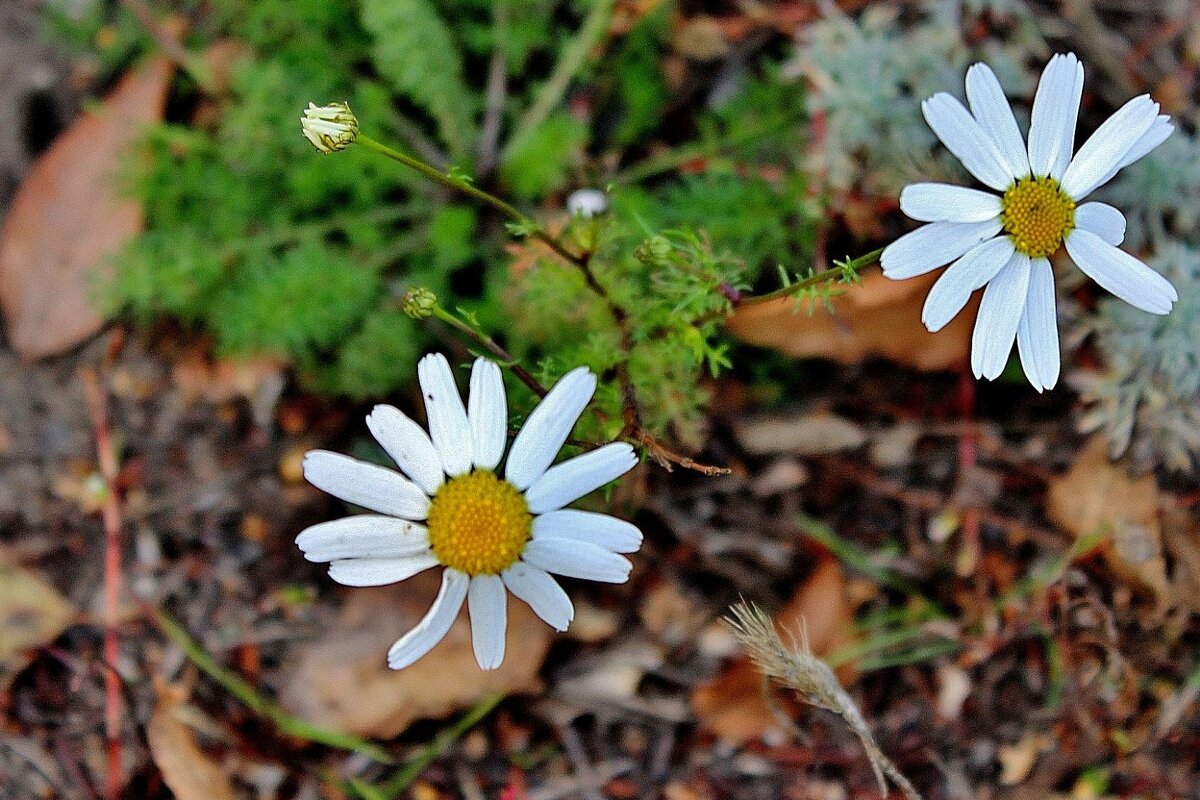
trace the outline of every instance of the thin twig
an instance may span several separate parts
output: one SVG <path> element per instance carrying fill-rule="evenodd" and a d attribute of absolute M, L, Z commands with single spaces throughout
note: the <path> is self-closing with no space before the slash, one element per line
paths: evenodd
<path fill-rule="evenodd" d="M 100 472 L 105 485 L 103 520 L 105 532 L 104 587 L 104 660 L 114 668 L 105 671 L 105 729 L 107 756 L 106 797 L 112 800 L 120 799 L 122 785 L 121 686 L 115 667 L 119 659 L 119 643 L 117 634 L 118 606 L 121 583 L 121 533 L 122 523 L 117 490 L 118 460 L 109 431 L 107 391 L 93 369 L 85 367 L 80 370 L 95 440 Z"/>
<path fill-rule="evenodd" d="M 493 17 L 493 47 L 485 95 L 485 111 L 478 144 L 479 173 L 482 177 L 490 175 L 497 165 L 499 153 L 499 138 L 504 109 L 507 97 L 507 62 L 505 50 L 508 30 L 508 0 L 495 0 Z"/>
<path fill-rule="evenodd" d="M 214 93 L 215 82 L 211 71 L 201 58 L 190 52 L 180 41 L 182 27 L 177 20 L 160 23 L 143 0 L 121 0 L 121 4 L 134 16 L 162 52 L 177 66 L 184 71 L 207 93 Z"/>
<path fill-rule="evenodd" d="M 598 44 L 609 29 L 609 20 L 616 0 L 594 0 L 580 29 L 573 40 L 566 45 L 550 76 L 542 86 L 532 104 L 519 120 L 512 135 L 503 150 L 502 160 L 506 160 L 513 152 L 517 151 L 547 118 L 555 107 L 559 106 L 571 80 L 583 64 L 591 50 Z"/>

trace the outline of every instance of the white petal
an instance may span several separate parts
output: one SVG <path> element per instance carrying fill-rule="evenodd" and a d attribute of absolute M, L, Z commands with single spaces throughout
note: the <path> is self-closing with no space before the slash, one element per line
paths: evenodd
<path fill-rule="evenodd" d="M 489 359 L 477 358 L 473 365 L 470 382 L 468 417 L 471 429 L 474 465 L 491 471 L 500 463 L 507 440 L 507 409 L 505 389 L 500 367 Z"/>
<path fill-rule="evenodd" d="M 1088 194 L 1104 179 L 1115 172 L 1121 160 L 1131 148 L 1153 125 L 1158 115 L 1159 106 L 1146 94 L 1128 101 L 1102 124 L 1089 138 L 1074 156 L 1062 177 L 1061 185 L 1064 192 L 1074 199 L 1079 200 Z"/>
<path fill-rule="evenodd" d="M 971 355 L 972 369 L 976 377 L 995 378 L 1002 372 L 1012 348 L 1017 329 L 1026 300 L 1029 281 L 1029 257 L 1017 252 L 1013 258 L 988 284 L 983 297 L 973 334 Z"/>
<path fill-rule="evenodd" d="M 300 533 L 295 541 L 307 560 L 315 562 L 327 562 L 337 559 L 360 558 L 385 558 L 412 555 L 429 549 L 428 529 L 419 524 L 389 516 L 371 515 L 357 515 L 310 526 Z"/>
<path fill-rule="evenodd" d="M 496 575 L 479 575 L 471 578 L 468 595 L 468 606 L 471 625 L 473 650 L 480 669 L 491 670 L 500 666 L 504 658 L 505 648 L 507 597 L 503 581 Z"/>
<path fill-rule="evenodd" d="M 388 665 L 393 669 L 401 669 L 411 664 L 429 652 L 447 633 L 455 620 L 467 594 L 470 580 L 466 574 L 449 568 L 444 571 L 440 590 L 429 611 L 418 624 L 393 644 L 388 653 Z"/>
<path fill-rule="evenodd" d="M 881 257 L 881 264 L 884 276 L 896 280 L 905 279 L 925 274 L 958 258 L 977 245 L 995 236 L 1002 228 L 999 217 L 991 220 L 975 223 L 936 222 L 925 225 L 904 235 L 886 247 Z"/>
<path fill-rule="evenodd" d="M 525 493 L 530 512 L 536 515 L 556 510 L 621 476 L 637 465 L 637 458 L 630 444 L 622 442 L 615 442 L 575 457 L 548 469 Z"/>
<path fill-rule="evenodd" d="M 534 539 L 545 537 L 567 539 L 591 543 L 616 553 L 632 553 L 638 550 L 642 541 L 642 533 L 635 525 L 606 514 L 572 509 L 565 509 L 542 514 L 533 518 L 532 535 Z"/>
<path fill-rule="evenodd" d="M 1048 259 L 1038 258 L 1031 261 L 1028 295 L 1017 331 L 1018 349 L 1022 365 L 1030 382 L 1039 392 L 1053 388 L 1057 382 L 1060 370 L 1060 358 L 1053 271 Z"/>
<path fill-rule="evenodd" d="M 377 405 L 367 417 L 367 425 L 376 439 L 403 472 L 431 497 L 443 482 L 444 474 L 439 455 L 425 430 L 398 409 L 389 405 Z"/>
<path fill-rule="evenodd" d="M 991 139 L 958 100 L 946 93 L 939 93 L 922 102 L 922 109 L 925 119 L 941 141 L 979 181 L 1001 192 L 1011 186 L 1016 177 Z"/>
<path fill-rule="evenodd" d="M 1028 176 L 1030 172 L 1026 146 L 1009 103 L 993 71 L 985 63 L 975 63 L 966 73 L 966 92 L 971 112 L 998 149 L 1014 176 L 1019 179 Z"/>
<path fill-rule="evenodd" d="M 1001 212 L 1000 196 L 966 187 L 936 183 L 915 183 L 907 186 L 901 191 L 900 206 L 904 213 L 912 219 L 929 222 L 941 221 L 966 223 L 981 222 L 998 217 Z"/>
<path fill-rule="evenodd" d="M 1163 143 L 1171 134 L 1175 128 L 1170 122 L 1170 115 L 1159 115 L 1149 129 L 1133 145 L 1122 158 L 1118 165 L 1118 169 L 1124 168 L 1143 157 Z"/>
<path fill-rule="evenodd" d="M 551 573 L 570 577 L 609 583 L 624 583 L 628 578 L 632 568 L 630 561 L 624 557 L 606 550 L 598 546 L 564 539 L 544 538 L 529 541 L 520 559 L 531 565 Z"/>
<path fill-rule="evenodd" d="M 579 367 L 565 374 L 532 411 L 516 437 L 510 450 L 506 467 L 506 479 L 521 490 L 526 489 L 543 474 L 555 458 L 596 389 L 596 378 L 586 367 Z"/>
<path fill-rule="evenodd" d="M 306 479 L 315 486 L 349 503 L 382 513 L 411 520 L 422 520 L 427 516 L 429 499 L 421 488 L 393 470 L 354 459 L 344 455 L 322 450 L 307 452 L 303 462 L 303 470 Z"/>
<path fill-rule="evenodd" d="M 1059 179 L 1069 164 L 1073 149 L 1076 123 L 1082 94 L 1083 68 L 1074 54 L 1055 55 L 1043 71 L 1033 102 L 1028 151 L 1032 174 L 1039 177 L 1050 176 Z"/>
<path fill-rule="evenodd" d="M 1075 222 L 1076 226 L 1094 233 L 1107 243 L 1114 246 L 1120 245 L 1124 238 L 1126 230 L 1126 221 L 1123 215 L 1118 209 L 1101 202 L 1088 202 L 1077 207 L 1075 214 Z"/>
<path fill-rule="evenodd" d="M 439 454 L 442 466 L 446 474 L 453 477 L 469 471 L 472 463 L 471 429 L 452 371 L 444 356 L 437 353 L 425 355 L 418 364 L 418 376 L 424 400 L 431 439 Z"/>
<path fill-rule="evenodd" d="M 517 597 L 527 603 L 538 616 L 557 631 L 566 631 L 574 615 L 573 605 L 569 597 L 554 578 L 545 571 L 523 562 L 519 561 L 502 573 L 502 578 L 506 587 Z"/>
<path fill-rule="evenodd" d="M 974 291 L 988 283 L 1012 258 L 1015 251 L 1010 239 L 1005 236 L 994 238 L 974 248 L 957 261 L 951 264 L 939 278 L 928 294 L 922 313 L 922 321 L 930 332 L 937 332 L 952 320 L 963 308 Z"/>
<path fill-rule="evenodd" d="M 1093 190 L 1105 184 L 1115 176 L 1119 170 L 1135 162 L 1163 143 L 1174 130 L 1174 126 L 1170 124 L 1170 115 L 1159 115 L 1151 126 L 1133 145 L 1113 168 L 1098 182 Z"/>
<path fill-rule="evenodd" d="M 361 587 L 379 586 L 403 581 L 416 574 L 439 564 L 437 559 L 429 549 L 422 552 L 405 556 L 388 558 L 359 558 L 335 560 L 330 564 L 329 575 L 333 580 L 346 586 Z"/>
<path fill-rule="evenodd" d="M 1077 266 L 1103 288 L 1137 308 L 1155 314 L 1163 315 L 1169 313 L 1174 302 L 1178 301 L 1178 294 L 1169 281 L 1133 256 L 1105 242 L 1093 232 L 1077 227 L 1066 238 L 1065 243 L 1067 251 Z"/>

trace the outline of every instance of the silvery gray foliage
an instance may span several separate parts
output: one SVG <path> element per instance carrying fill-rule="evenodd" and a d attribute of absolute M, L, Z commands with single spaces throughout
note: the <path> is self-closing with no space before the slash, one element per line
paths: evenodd
<path fill-rule="evenodd" d="M 1125 211 L 1128 223 L 1125 246 L 1134 250 L 1157 246 L 1175 236 L 1200 246 L 1200 138 L 1177 129 L 1169 139 L 1138 162 L 1121 171 L 1113 182 L 1102 190 L 1100 198 Z M 1184 287 L 1177 287 L 1182 295 Z"/>
<path fill-rule="evenodd" d="M 938 92 L 960 90 L 967 65 L 984 55 L 1006 86 L 1023 92 L 1033 85 L 1019 63 L 1022 54 L 1002 48 L 974 54 L 963 42 L 960 26 L 943 14 L 932 13 L 914 24 L 898 24 L 899 5 L 885 4 L 871 6 L 855 19 L 829 4 L 821 20 L 804 28 L 797 52 L 787 71 L 802 75 L 809 86 L 807 101 L 810 115 L 823 115 L 826 128 L 823 143 L 814 150 L 808 172 L 822 176 L 830 189 L 843 190 L 856 186 L 869 196 L 892 196 L 913 179 L 954 181 L 967 178 L 958 163 L 937 141 L 921 114 L 921 100 Z"/>
<path fill-rule="evenodd" d="M 1100 371 L 1077 371 L 1069 378 L 1089 407 L 1080 421 L 1084 430 L 1100 430 L 1108 437 L 1114 458 L 1128 451 L 1136 466 L 1144 470 L 1160 464 L 1174 470 L 1189 471 L 1200 461 L 1200 260 L 1200 249 L 1176 240 L 1157 240 L 1157 253 L 1148 263 L 1174 283 L 1181 298 L 1169 315 L 1157 316 L 1142 312 L 1113 297 L 1098 302 L 1096 311 L 1081 320 L 1082 332 L 1093 336 L 1104 365 Z"/>

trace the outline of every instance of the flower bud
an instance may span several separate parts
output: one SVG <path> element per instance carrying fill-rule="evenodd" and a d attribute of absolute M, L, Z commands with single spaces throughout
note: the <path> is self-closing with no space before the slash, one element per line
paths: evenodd
<path fill-rule="evenodd" d="M 342 150 L 355 142 L 358 134 L 358 121 L 346 103 L 342 102 L 319 107 L 310 102 L 301 119 L 302 133 L 319 152 L 327 154 Z"/>
<path fill-rule="evenodd" d="M 401 302 L 401 309 L 407 315 L 415 319 L 422 319 L 432 316 L 437 305 L 436 295 L 428 289 L 421 287 L 416 287 L 408 289 Z"/>

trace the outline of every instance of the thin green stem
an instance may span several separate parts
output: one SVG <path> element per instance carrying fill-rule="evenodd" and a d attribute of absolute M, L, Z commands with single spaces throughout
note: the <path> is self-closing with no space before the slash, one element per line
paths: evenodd
<path fill-rule="evenodd" d="M 492 338 L 446 310 L 439 305 L 435 304 L 432 310 L 433 316 L 476 341 L 494 355 L 505 366 L 509 367 L 518 378 L 538 397 L 546 397 L 547 389 L 510 354 Z"/>
<path fill-rule="evenodd" d="M 190 661 L 253 712 L 271 721 L 285 735 L 333 747 L 359 752 L 380 763 L 393 763 L 391 756 L 379 746 L 353 735 L 326 729 L 289 714 L 272 701 L 261 696 L 248 681 L 220 664 L 172 618 L 160 608 L 150 608 L 150 613 L 159 627 L 170 640 L 181 648 Z"/>
<path fill-rule="evenodd" d="M 453 190 L 469 196 L 499 211 L 527 230 L 531 235 L 544 243 L 557 254 L 571 263 L 581 266 L 586 264 L 585 258 L 566 249 L 560 241 L 547 233 L 531 219 L 507 202 L 467 182 L 442 172 L 425 162 L 394 149 L 360 133 L 356 139 L 356 143 L 412 169 L 431 180 Z"/>
<path fill-rule="evenodd" d="M 855 274 L 878 261 L 884 249 L 880 248 L 826 270 L 814 273 L 802 279 L 773 291 L 761 295 L 743 296 L 728 309 L 712 311 L 696 319 L 693 324 L 698 325 L 716 318 L 726 316 L 735 310 L 791 296 L 820 285 L 835 282 L 849 274 Z"/>
<path fill-rule="evenodd" d="M 423 749 L 414 757 L 404 764 L 394 776 L 379 786 L 372 786 L 361 781 L 351 781 L 351 787 L 367 800 L 393 800 L 406 790 L 432 762 L 445 753 L 455 742 L 487 716 L 504 698 L 504 693 L 496 692 L 486 696 L 478 702 L 451 726 L 443 730 Z"/>

